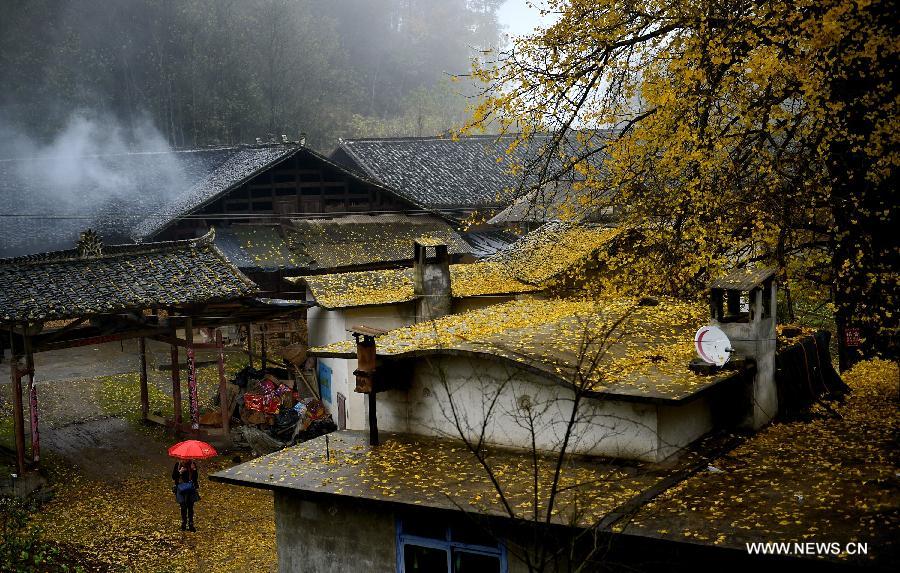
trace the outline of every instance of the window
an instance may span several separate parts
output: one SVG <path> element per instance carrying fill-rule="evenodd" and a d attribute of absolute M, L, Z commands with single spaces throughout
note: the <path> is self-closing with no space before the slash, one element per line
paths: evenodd
<path fill-rule="evenodd" d="M 482 534 L 471 524 L 461 527 L 446 526 L 427 519 L 406 518 L 397 520 L 398 573 L 507 573 L 507 565 L 505 547 L 487 534 Z"/>

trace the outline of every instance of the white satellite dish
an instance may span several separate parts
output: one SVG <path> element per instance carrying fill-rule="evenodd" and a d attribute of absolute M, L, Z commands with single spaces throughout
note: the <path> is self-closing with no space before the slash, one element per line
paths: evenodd
<path fill-rule="evenodd" d="M 697 352 L 701 359 L 708 363 L 718 366 L 722 366 L 729 360 L 732 350 L 730 341 L 725 333 L 718 326 L 704 326 L 697 331 L 694 338 L 695 346 Z"/>

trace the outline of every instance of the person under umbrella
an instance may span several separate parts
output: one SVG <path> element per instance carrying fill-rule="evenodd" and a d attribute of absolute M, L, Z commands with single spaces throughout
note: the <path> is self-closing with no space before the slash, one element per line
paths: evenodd
<path fill-rule="evenodd" d="M 182 473 L 180 476 L 180 483 L 175 486 L 175 494 L 176 500 L 181 509 L 181 531 L 188 530 L 192 532 L 196 531 L 194 524 L 194 505 L 199 499 L 199 495 L 194 485 L 190 480 L 188 473 Z"/>
<path fill-rule="evenodd" d="M 167 453 L 178 460 L 175 465 L 172 472 L 172 478 L 175 483 L 173 487 L 173 492 L 181 508 L 182 530 L 196 531 L 194 524 L 194 503 L 200 500 L 198 488 L 199 484 L 199 470 L 195 460 L 209 458 L 218 455 L 215 449 L 207 443 L 197 440 L 188 440 L 179 443 L 169 448 Z"/>

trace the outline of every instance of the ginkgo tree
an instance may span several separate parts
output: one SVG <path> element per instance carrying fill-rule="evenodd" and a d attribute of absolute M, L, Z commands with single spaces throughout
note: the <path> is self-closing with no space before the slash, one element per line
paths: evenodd
<path fill-rule="evenodd" d="M 839 328 L 842 364 L 859 354 L 896 353 L 897 241 L 894 193 L 897 183 L 898 36 L 895 3 L 882 0 L 547 0 L 542 9 L 556 15 L 555 23 L 517 40 L 493 62 L 476 64 L 474 74 L 484 85 L 482 97 L 464 130 L 495 129 L 519 134 L 511 148 L 539 136 L 546 142 L 544 154 L 521 167 L 531 188 L 562 180 L 577 180 L 567 200 L 589 209 L 616 208 L 622 230 L 607 262 L 609 288 L 653 290 L 690 296 L 699 292 L 708 280 L 735 266 L 772 265 L 780 269 L 789 314 L 793 314 L 792 293 L 822 300 Z M 858 352 L 844 346 L 850 328 L 861 334 Z"/>

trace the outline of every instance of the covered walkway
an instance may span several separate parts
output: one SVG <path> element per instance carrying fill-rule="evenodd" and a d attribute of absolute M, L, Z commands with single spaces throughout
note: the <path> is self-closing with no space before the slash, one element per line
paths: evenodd
<path fill-rule="evenodd" d="M 250 332 L 251 323 L 291 318 L 303 314 L 306 303 L 260 298 L 258 286 L 238 270 L 214 245 L 213 231 L 201 238 L 180 241 L 104 247 L 93 232 L 83 233 L 76 249 L 0 260 L 0 327 L 8 333 L 4 346 L 11 348 L 10 377 L 12 388 L 17 471 L 21 474 L 37 467 L 40 459 L 40 439 L 34 357 L 37 353 L 137 338 L 140 378 L 142 419 L 168 425 L 178 431 L 200 436 L 195 353 L 202 348 L 217 352 L 222 425 L 217 433 L 228 437 L 229 417 L 221 326 L 242 325 Z M 179 368 L 171 368 L 174 420 L 164 420 L 150 414 L 147 383 L 147 338 L 169 344 L 172 365 L 178 365 L 181 351 L 186 355 L 190 419 L 186 424 L 181 418 L 181 384 Z M 28 401 L 31 455 L 26 458 L 24 402 Z M 206 329 L 211 341 L 201 343 L 194 340 L 195 329 Z"/>

